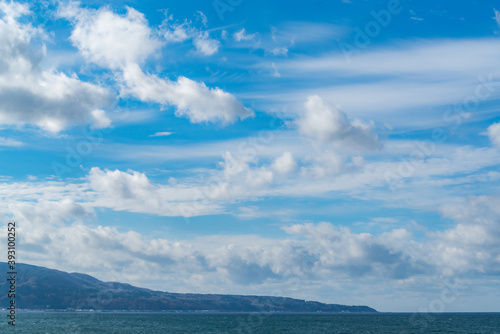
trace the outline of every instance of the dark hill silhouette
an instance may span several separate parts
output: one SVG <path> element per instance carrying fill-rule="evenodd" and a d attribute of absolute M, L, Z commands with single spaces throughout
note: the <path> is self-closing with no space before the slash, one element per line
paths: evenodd
<path fill-rule="evenodd" d="M 202 294 L 178 293 L 161 292 L 133 286 L 128 284 L 112 282 L 104 282 L 88 275 L 77 273 L 69 273 L 37 266 L 25 264 L 17 264 L 16 299 L 17 308 L 36 310 L 98 310 L 109 311 L 113 310 L 128 311 L 204 311 L 237 312 L 331 312 L 372 313 L 377 311 L 366 306 L 349 306 L 333 304 L 327 304 L 281 297 Z M 0 280 L 0 307 L 6 308 L 8 301 L 7 295 L 8 283 L 5 278 Z M 8 272 L 7 263 L 0 263 L 1 278 Z"/>

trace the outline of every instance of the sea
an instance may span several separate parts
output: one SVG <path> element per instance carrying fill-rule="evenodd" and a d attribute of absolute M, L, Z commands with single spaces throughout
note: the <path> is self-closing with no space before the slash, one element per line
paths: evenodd
<path fill-rule="evenodd" d="M 297 314 L 263 313 L 228 314 L 224 313 L 136 313 L 114 312 L 17 312 L 15 326 L 8 325 L 7 313 L 1 312 L 0 333 L 80 334 L 104 333 L 108 334 L 149 333 L 251 333 L 255 334 L 298 333 L 324 334 L 328 333 L 357 334 L 368 333 L 372 334 L 437 333 L 489 334 L 500 333 L 500 313 L 444 313 L 440 314 L 418 313 L 336 314 Z"/>

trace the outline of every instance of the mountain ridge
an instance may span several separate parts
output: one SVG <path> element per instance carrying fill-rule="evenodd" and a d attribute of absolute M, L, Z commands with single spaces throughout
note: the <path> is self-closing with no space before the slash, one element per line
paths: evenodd
<path fill-rule="evenodd" d="M 92 276 L 80 273 L 71 273 L 28 264 L 19 263 L 15 265 L 17 270 L 16 285 L 16 302 L 18 308 L 32 310 L 85 310 L 108 311 L 183 311 L 190 312 L 194 311 L 233 312 L 312 312 L 345 313 L 374 313 L 378 311 L 366 306 L 352 306 L 336 304 L 328 304 L 283 297 L 244 295 L 201 294 L 191 293 L 173 293 L 153 290 L 134 286 L 126 283 L 112 282 L 103 282 Z M 3 278 L 0 282 L 0 290 L 4 292 L 0 296 L 0 307 L 6 307 L 8 302 L 7 295 L 7 280 Z M 6 263 L 0 261 L 0 269 L 5 275 L 8 271 Z"/>

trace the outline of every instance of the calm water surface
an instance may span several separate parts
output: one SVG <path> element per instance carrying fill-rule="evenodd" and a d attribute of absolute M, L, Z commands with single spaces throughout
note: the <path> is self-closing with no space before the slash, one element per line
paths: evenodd
<path fill-rule="evenodd" d="M 43 313 L 19 312 L 17 316 L 16 327 L 8 326 L 6 314 L 1 312 L 0 333 L 48 333 L 52 334 L 65 333 L 104 333 L 108 334 L 147 333 L 267 333 L 334 333 L 351 334 L 372 333 L 376 334 L 429 333 L 500 334 L 500 313 L 489 314 L 481 313 L 429 314 L 373 314 L 369 315 L 353 314 L 348 315 L 316 314 L 174 314 L 140 313 Z"/>

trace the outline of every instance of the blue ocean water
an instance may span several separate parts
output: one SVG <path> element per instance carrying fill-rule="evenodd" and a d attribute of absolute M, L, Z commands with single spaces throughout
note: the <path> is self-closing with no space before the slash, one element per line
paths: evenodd
<path fill-rule="evenodd" d="M 267 314 L 258 313 L 247 314 L 153 313 L 70 313 L 18 312 L 15 327 L 8 326 L 6 314 L 1 314 L 3 319 L 0 325 L 0 333 L 48 333 L 52 334 L 65 333 L 83 334 L 102 333 L 110 334 L 149 333 L 250 333 L 256 334 L 295 333 L 328 333 L 357 334 L 368 333 L 372 334 L 435 333 L 491 334 L 500 333 L 500 314 L 496 313 L 394 314 Z"/>

